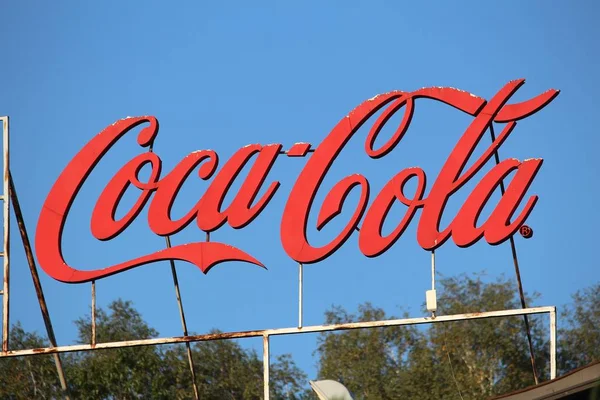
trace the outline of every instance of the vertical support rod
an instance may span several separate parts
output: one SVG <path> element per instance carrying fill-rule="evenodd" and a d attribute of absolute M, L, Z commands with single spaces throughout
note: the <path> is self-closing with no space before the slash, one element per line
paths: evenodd
<path fill-rule="evenodd" d="M 3 299 L 2 344 L 2 351 L 7 353 L 9 346 L 9 313 L 10 309 L 9 304 L 10 275 L 9 264 L 9 254 L 10 246 L 9 235 L 10 217 L 9 210 L 10 212 L 9 163 L 9 119 L 7 115 L 6 117 L 2 118 L 3 126 L 3 212 L 4 226 L 3 233 L 4 237 L 3 244 Z"/>
<path fill-rule="evenodd" d="M 264 400 L 269 400 L 270 392 L 270 374 L 269 370 L 270 366 L 270 355 L 269 342 L 269 338 L 268 334 L 263 334 L 263 371 L 264 393 L 264 397 L 263 395 Z"/>
<path fill-rule="evenodd" d="M 183 307 L 181 297 L 176 269 L 174 260 L 169 260 L 171 268 L 172 275 L 180 316 L 184 336 L 188 336 L 187 324 L 186 321 Z M 199 393 L 198 388 L 196 382 L 196 378 L 195 369 L 193 361 L 193 357 L 190 342 L 185 342 L 186 347 L 189 365 L 192 378 L 192 385 L 194 393 L 194 398 L 197 400 L 199 399 Z M 167 248 L 171 248 L 171 244 L 170 237 L 166 235 L 165 239 Z"/>
<path fill-rule="evenodd" d="M 96 287 L 95 280 L 92 280 L 91 283 L 91 337 L 91 345 L 93 348 L 96 344 Z"/>
<path fill-rule="evenodd" d="M 515 270 L 519 293 L 521 305 L 523 309 L 527 308 L 520 272 L 518 260 L 514 238 L 511 236 L 509 239 Z M 530 359 L 534 376 L 534 380 L 536 385 L 539 383 L 538 378 L 537 368 L 535 363 L 535 359 L 533 346 L 531 334 L 530 329 L 529 319 L 527 315 L 523 315 L 524 323 L 526 331 L 530 353 Z"/>
<path fill-rule="evenodd" d="M 435 250 L 432 250 L 431 253 L 431 265 L 432 283 L 432 290 L 435 290 Z"/>
<path fill-rule="evenodd" d="M 172 274 L 180 316 L 184 336 L 188 336 L 187 326 L 181 298 L 176 270 L 174 260 L 169 260 Z M 196 376 L 190 342 L 185 342 L 189 365 L 192 378 L 192 384 L 195 400 L 199 400 L 199 394 L 196 382 Z M 165 239 L 167 248 L 171 248 L 171 244 L 170 237 L 166 235 Z M 152 143 L 149 148 L 149 152 L 153 152 L 153 147 L 154 143 Z M 206 240 L 208 242 L 210 238 L 209 234 L 207 231 Z"/>
<path fill-rule="evenodd" d="M 12 177 L 9 170 L 9 191 L 16 219 L 33 282 L 49 341 L 53 347 L 57 347 L 57 343 L 44 295 L 28 235 L 25 225 L 16 190 Z M 62 364 L 59 353 L 55 353 L 53 356 L 60 383 L 65 399 L 69 400 L 68 389 Z"/>
<path fill-rule="evenodd" d="M 431 282 L 432 286 L 431 290 L 435 293 L 435 250 L 431 250 Z M 436 318 L 436 310 L 432 310 L 431 312 L 431 316 L 432 318 Z M 437 245 L 437 241 L 436 239 L 436 243 Z M 437 300 L 436 298 L 436 302 L 437 304 Z"/>
<path fill-rule="evenodd" d="M 514 237 L 511 235 L 509 239 L 516 276 L 521 304 L 523 309 L 527 308 L 523 287 L 521 279 L 516 247 Z M 523 315 L 524 323 L 526 330 L 530 355 L 531 364 L 534 377 L 534 381 L 536 385 L 539 383 L 537 370 L 533 346 L 530 329 L 529 320 L 527 315 Z M 490 124 L 490 131 L 492 142 L 495 142 L 496 138 L 493 126 L 493 121 Z M 497 149 L 494 152 L 495 161 L 496 165 L 500 164 L 499 153 Z M 500 182 L 500 189 L 502 197 L 505 193 L 505 188 L 503 178 Z"/>
<path fill-rule="evenodd" d="M 299 313 L 298 328 L 302 328 L 303 324 L 303 264 L 299 262 L 299 310 L 298 308 Z"/>
<path fill-rule="evenodd" d="M 552 380 L 556 378 L 556 340 L 557 334 L 556 307 L 553 307 L 553 311 L 550 314 L 550 379 Z"/>

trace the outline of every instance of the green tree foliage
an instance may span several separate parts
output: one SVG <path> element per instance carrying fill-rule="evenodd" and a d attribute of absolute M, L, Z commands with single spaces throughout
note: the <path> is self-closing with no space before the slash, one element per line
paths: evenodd
<path fill-rule="evenodd" d="M 409 327 L 360 330 L 321 334 L 317 354 L 319 358 L 319 379 L 335 379 L 345 384 L 357 399 L 413 399 L 432 398 L 457 399 L 481 399 L 515 390 L 534 384 L 523 317 L 515 317 L 452 322 L 417 328 Z M 494 282 L 483 282 L 481 277 L 461 276 L 441 280 L 437 315 L 444 315 L 520 308 L 515 286 L 511 281 L 500 279 Z M 568 326 L 561 331 L 564 358 L 571 363 L 565 363 L 565 371 L 599 359 L 600 327 L 598 285 L 574 295 L 575 305 L 568 313 Z M 549 379 L 549 351 L 547 322 L 541 317 L 530 316 L 529 321 L 532 334 L 537 369 L 541 380 Z M 357 315 L 350 314 L 341 308 L 335 307 L 326 313 L 326 323 L 333 323 L 395 318 L 368 303 L 359 307 Z"/>
<path fill-rule="evenodd" d="M 194 398 L 186 349 L 184 345 L 169 346 L 165 345 L 102 350 L 62 355 L 72 399 L 187 399 Z M 197 383 L 201 399 L 233 399 L 252 400 L 262 398 L 262 359 L 253 351 L 244 349 L 235 341 L 196 342 L 192 347 Z M 53 399 L 62 397 L 52 356 L 45 356 L 0 359 L 0 399 Z M 158 332 L 149 326 L 130 302 L 118 300 L 108 306 L 109 311 L 97 310 L 97 342 L 158 337 Z M 289 356 L 285 355 L 277 358 L 271 365 L 271 385 L 273 399 L 299 399 L 307 380 L 306 376 L 299 370 Z M 37 335 L 24 332 L 17 324 L 11 331 L 14 348 L 32 348 L 49 346 L 47 342 Z M 91 323 L 88 317 L 75 320 L 80 343 L 91 343 Z"/>
<path fill-rule="evenodd" d="M 346 384 L 357 400 L 444 398 L 449 399 L 480 399 L 519 389 L 534 384 L 522 316 L 416 326 L 353 330 L 319 335 L 317 348 L 319 379 L 333 379 Z M 62 355 L 72 399 L 190 399 L 193 394 L 186 347 L 182 344 L 103 350 Z M 242 348 L 235 340 L 197 342 L 191 345 L 196 373 L 196 382 L 202 399 L 260 399 L 262 395 L 262 358 L 253 351 Z M 600 359 L 600 283 L 573 294 L 573 303 L 561 314 L 559 336 L 559 372 L 564 373 Z M 512 281 L 503 279 L 486 283 L 478 277 L 460 276 L 441 280 L 437 315 L 520 308 Z M 0 359 L 0 399 L 53 399 L 62 397 L 52 355 Z M 158 332 L 149 326 L 130 302 L 118 300 L 97 313 L 97 342 L 158 337 Z M 308 381 L 306 375 L 297 368 L 290 356 L 285 355 L 271 361 L 271 398 L 295 400 L 317 398 L 305 389 Z M 549 377 L 548 330 L 546 318 L 531 316 L 530 322 L 538 371 L 542 381 Z M 325 313 L 325 323 L 332 324 L 395 318 L 367 302 L 354 315 L 339 307 L 335 307 Z M 46 347 L 48 342 L 35 333 L 28 333 L 18 324 L 11 329 L 11 347 L 15 349 Z M 90 316 L 76 320 L 80 343 L 89 343 L 91 338 Z"/>
<path fill-rule="evenodd" d="M 406 364 L 408 351 L 418 337 L 416 329 L 391 327 L 385 328 L 352 330 L 321 335 L 318 341 L 319 367 L 319 377 L 325 379 L 332 379 L 342 383 L 358 398 L 391 399 L 403 398 L 402 387 L 398 385 L 408 369 Z M 389 318 L 382 309 L 376 308 L 368 303 L 360 306 L 357 315 L 350 314 L 340 307 L 336 307 L 326 313 L 326 324 L 336 324 L 349 322 L 377 320 Z"/>
<path fill-rule="evenodd" d="M 192 345 L 197 384 L 202 398 L 211 399 L 235 400 L 240 399 L 261 399 L 263 392 L 263 366 L 262 359 L 253 351 L 244 350 L 236 342 L 229 340 L 200 342 Z M 272 398 L 293 400 L 298 398 L 307 380 L 305 374 L 300 371 L 288 355 L 278 357 L 270 367 L 270 386 Z M 174 393 L 180 398 L 188 396 L 192 392 L 192 388 L 186 347 L 182 346 L 172 347 L 165 352 L 166 364 L 172 366 L 170 370 L 171 379 L 175 384 Z"/>
<path fill-rule="evenodd" d="M 123 399 L 146 398 L 167 398 L 171 388 L 163 369 L 167 368 L 162 361 L 162 350 L 148 345 L 148 347 L 114 349 L 79 353 L 67 358 L 69 383 L 73 397 L 79 399 L 99 399 L 112 398 Z M 96 316 L 97 342 L 102 342 L 152 338 L 158 336 L 158 332 L 147 325 L 139 314 L 128 301 L 117 300 L 109 305 L 110 314 L 98 309 Z M 74 322 L 78 329 L 79 343 L 91 343 L 91 318 L 80 318 Z"/>
<path fill-rule="evenodd" d="M 524 333 L 524 322 L 522 316 L 514 317 L 478 320 L 468 320 L 431 325 L 424 334 L 422 349 L 419 354 L 411 355 L 410 360 L 418 373 L 409 373 L 409 377 L 414 386 L 413 397 L 434 390 L 443 398 L 486 398 L 530 385 L 535 383 L 532 370 L 527 339 Z M 442 288 L 438 304 L 438 315 L 445 315 L 519 308 L 521 303 L 515 298 L 516 289 L 512 282 L 504 280 L 488 283 L 484 283 L 480 278 L 462 277 L 443 279 L 441 283 Z M 548 352 L 547 333 L 540 319 L 530 317 L 529 322 L 532 333 L 534 350 L 538 371 L 547 377 Z"/>
<path fill-rule="evenodd" d="M 0 398 L 5 399 L 52 399 L 60 397 L 60 387 L 53 359 L 51 356 L 38 356 L 34 357 L 10 358 L 0 360 Z M 26 333 L 18 323 L 12 327 L 10 334 L 11 349 L 26 349 L 46 347 L 50 344 L 35 333 Z"/>
<path fill-rule="evenodd" d="M 600 360 L 600 283 L 597 283 L 587 288 L 579 291 L 572 296 L 573 302 L 561 315 L 563 320 L 562 327 L 559 332 L 559 364 L 561 372 L 566 372 L 573 369 L 584 366 L 596 360 Z"/>

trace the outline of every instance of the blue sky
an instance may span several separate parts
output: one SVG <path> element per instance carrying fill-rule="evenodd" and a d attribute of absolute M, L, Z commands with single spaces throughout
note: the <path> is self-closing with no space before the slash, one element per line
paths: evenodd
<path fill-rule="evenodd" d="M 2 40 L 0 114 L 11 116 L 11 167 L 31 238 L 46 194 L 68 161 L 99 131 L 125 116 L 155 115 L 162 125 L 155 147 L 166 173 L 192 150 L 215 149 L 224 160 L 245 144 L 309 142 L 317 146 L 339 119 L 364 100 L 388 90 L 413 90 L 426 86 L 454 86 L 488 99 L 509 80 L 526 77 L 527 83 L 514 98 L 525 100 L 553 87 L 562 92 L 545 110 L 521 122 L 501 150 L 501 158 L 544 158 L 544 164 L 529 192 L 541 198 L 527 222 L 536 232 L 531 240 L 516 238 L 525 290 L 542 294 L 535 304 L 564 306 L 573 292 L 598 281 L 595 229 L 599 224 L 596 103 L 600 85 L 597 50 L 599 5 L 594 2 L 360 2 L 183 3 L 133 2 L 5 2 L 0 30 Z M 189 329 L 200 334 L 214 327 L 225 331 L 295 326 L 297 319 L 297 266 L 283 251 L 279 237 L 281 215 L 291 188 L 305 160 L 280 158 L 271 175 L 283 183 L 266 210 L 248 227 L 238 232 L 226 226 L 213 234 L 213 240 L 241 247 L 266 264 L 268 271 L 246 264 L 222 264 L 205 276 L 191 265 L 177 264 Z M 418 216 L 394 247 L 376 260 L 361 256 L 355 235 L 333 256 L 321 263 L 305 267 L 305 325 L 323 323 L 323 312 L 334 303 L 352 310 L 367 300 L 397 316 L 405 309 L 413 316 L 422 316 L 421 307 L 430 284 L 429 255 L 417 245 L 415 235 Z M 357 134 L 338 159 L 317 198 L 317 203 L 341 177 L 360 172 L 369 179 L 374 194 L 399 170 L 419 164 L 432 182 L 470 119 L 444 105 L 425 101 L 418 103 L 411 128 L 396 150 L 381 160 L 371 160 L 363 153 L 364 133 Z M 90 235 L 90 215 L 99 194 L 115 171 L 140 151 L 131 134 L 116 145 L 93 173 L 75 202 L 65 229 L 64 248 L 67 261 L 84 269 L 98 268 L 163 248 L 165 240 L 150 233 L 144 211 L 130 228 L 112 242 L 99 242 Z M 97 283 L 99 307 L 119 297 L 133 301 L 146 320 L 164 335 L 180 335 L 181 329 L 168 263 L 158 263 L 104 279 Z M 460 249 L 449 242 L 437 252 L 437 268 L 444 276 L 486 271 L 486 279 L 514 275 L 508 243 L 493 248 L 483 241 L 468 249 Z M 73 320 L 90 311 L 90 283 L 69 286 L 40 273 L 60 345 L 77 339 Z M 27 330 L 44 328 L 16 228 L 12 232 L 12 319 L 21 321 Z M 314 336 L 273 339 L 273 353 L 292 352 L 299 365 L 314 377 Z M 175 204 L 174 213 L 181 216 L 198 200 L 207 186 L 190 181 Z M 175 245 L 204 239 L 203 233 L 192 224 L 172 239 Z M 480 176 L 454 196 L 444 217 L 447 223 Z M 341 220 L 319 234 L 310 228 L 311 238 L 322 244 L 341 227 Z M 249 340 L 245 343 L 257 349 L 261 342 Z M 398 208 L 389 219 L 402 216 Z"/>

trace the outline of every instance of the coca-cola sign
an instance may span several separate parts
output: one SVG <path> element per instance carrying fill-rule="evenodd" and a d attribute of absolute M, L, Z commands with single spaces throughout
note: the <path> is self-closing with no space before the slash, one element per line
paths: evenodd
<path fill-rule="evenodd" d="M 178 260 L 192 263 L 206 273 L 212 266 L 225 261 L 243 261 L 262 266 L 261 262 L 244 250 L 219 242 L 195 242 L 171 247 L 97 270 L 81 270 L 66 264 L 61 249 L 61 237 L 70 207 L 89 174 L 116 142 L 135 127 L 142 127 L 136 139 L 140 146 L 149 149 L 128 161 L 110 180 L 98 199 L 91 216 L 91 231 L 95 238 L 108 241 L 123 232 L 148 204 L 148 224 L 151 231 L 160 236 L 173 235 L 194 221 L 200 230 L 211 233 L 226 223 L 239 230 L 254 220 L 276 194 L 281 182 L 269 180 L 269 173 L 278 158 L 284 156 L 306 157 L 306 163 L 291 190 L 281 220 L 280 235 L 282 245 L 289 257 L 301 263 L 314 263 L 329 257 L 356 231 L 361 253 L 370 258 L 383 253 L 395 243 L 411 222 L 417 210 L 422 209 L 417 228 L 417 241 L 423 249 L 432 250 L 442 245 L 451 237 L 457 246 L 468 247 L 483 238 L 491 245 L 502 243 L 520 229 L 536 204 L 537 196 L 530 194 L 518 215 L 514 216 L 542 164 L 542 159 L 534 158 L 522 161 L 512 158 L 501 160 L 478 182 L 447 227 L 439 228 L 447 200 L 471 179 L 494 155 L 513 131 L 518 120 L 528 117 L 550 103 L 559 92 L 550 90 L 524 102 L 508 104 L 509 100 L 525 80 L 508 82 L 490 101 L 456 88 L 426 88 L 410 92 L 394 91 L 376 96 L 360 104 L 338 123 L 314 150 L 309 143 L 298 143 L 285 151 L 281 144 L 253 144 L 241 148 L 218 169 L 219 159 L 215 150 L 201 150 L 190 153 L 167 174 L 162 174 L 160 156 L 151 150 L 159 131 L 158 119 L 151 116 L 122 119 L 109 126 L 93 138 L 67 165 L 48 194 L 39 218 L 35 240 L 38 259 L 44 271 L 61 282 L 78 283 L 96 280 L 135 267 L 162 260 Z M 442 102 L 474 118 L 458 141 L 426 195 L 426 173 L 418 166 L 399 171 L 378 193 L 370 193 L 368 179 L 359 173 L 346 176 L 333 186 L 318 209 L 317 230 L 321 229 L 340 213 L 348 194 L 353 190 L 360 191 L 358 203 L 344 227 L 329 243 L 318 247 L 311 245 L 307 237 L 308 217 L 315 207 L 314 200 L 322 182 L 336 158 L 362 125 L 374 119 L 363 148 L 370 158 L 384 157 L 398 145 L 409 128 L 417 98 Z M 203 180 L 211 181 L 207 190 L 187 214 L 175 220 L 171 217 L 171 206 L 186 179 L 196 179 L 194 172 Z M 478 222 L 479 215 L 501 181 L 512 172 L 513 176 L 499 202 L 484 222 Z M 382 235 L 382 227 L 390 209 L 396 202 L 404 205 L 407 212 L 390 234 Z M 404 113 L 401 122 L 389 140 L 375 149 L 375 141 L 383 126 L 401 109 Z M 115 213 L 124 192 L 132 187 L 139 190 L 139 197 L 131 209 L 120 219 L 115 219 Z M 472 155 L 489 126 L 494 122 L 506 125 L 481 155 Z M 238 174 L 247 165 L 249 172 L 230 204 L 223 208 L 223 201 Z M 410 198 L 404 194 L 404 185 L 411 180 L 415 180 L 417 189 Z M 142 182 L 139 178 L 140 169 L 150 166 L 150 177 Z M 465 171 L 465 167 L 470 159 L 475 159 Z M 265 192 L 257 198 L 263 186 Z"/>

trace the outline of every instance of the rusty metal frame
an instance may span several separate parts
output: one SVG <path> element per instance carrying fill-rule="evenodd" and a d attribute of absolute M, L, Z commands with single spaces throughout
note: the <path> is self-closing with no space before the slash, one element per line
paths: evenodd
<path fill-rule="evenodd" d="M 362 329 L 427 324 L 478 319 L 496 318 L 525 315 L 550 314 L 550 379 L 556 379 L 556 307 L 552 306 L 531 308 L 450 315 L 444 316 L 372 321 L 326 325 L 305 326 L 300 328 L 296 327 L 233 332 L 183 336 L 98 343 L 94 346 L 87 344 L 60 346 L 43 348 L 9 351 L 5 353 L 0 353 L 0 357 L 13 357 L 95 350 L 142 346 L 197 342 L 204 341 L 235 339 L 258 337 L 263 337 L 263 359 L 264 399 L 269 400 L 270 336 L 276 336 L 339 331 L 343 330 Z"/>

